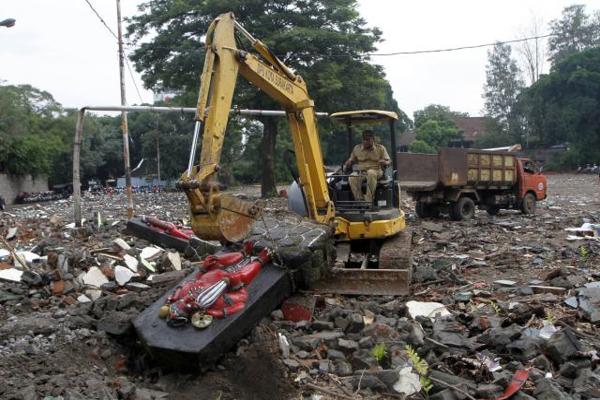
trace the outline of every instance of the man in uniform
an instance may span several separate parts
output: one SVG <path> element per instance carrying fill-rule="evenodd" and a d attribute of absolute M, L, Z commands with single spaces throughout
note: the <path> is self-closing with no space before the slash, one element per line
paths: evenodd
<path fill-rule="evenodd" d="M 355 146 L 349 158 L 343 165 L 347 168 L 356 162 L 355 172 L 349 178 L 349 183 L 354 197 L 356 201 L 366 201 L 372 204 L 376 188 L 377 179 L 381 177 L 383 173 L 383 168 L 390 164 L 390 158 L 384 146 L 380 144 L 375 144 L 374 132 L 371 130 L 364 130 L 362 137 L 364 142 Z M 361 187 L 365 179 L 367 180 L 367 188 L 365 196 L 362 192 Z"/>

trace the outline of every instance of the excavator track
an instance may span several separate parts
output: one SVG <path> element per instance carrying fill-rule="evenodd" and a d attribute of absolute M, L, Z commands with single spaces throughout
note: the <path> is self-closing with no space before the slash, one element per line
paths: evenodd
<path fill-rule="evenodd" d="M 346 268 L 343 262 L 337 261 L 326 278 L 317 283 L 315 289 L 320 292 L 357 295 L 409 295 L 412 270 L 411 243 L 411 234 L 407 229 L 385 240 L 382 245 L 379 252 L 379 268 Z M 342 242 L 342 248 L 338 247 L 338 261 L 340 252 L 346 254 L 347 250 Z"/>

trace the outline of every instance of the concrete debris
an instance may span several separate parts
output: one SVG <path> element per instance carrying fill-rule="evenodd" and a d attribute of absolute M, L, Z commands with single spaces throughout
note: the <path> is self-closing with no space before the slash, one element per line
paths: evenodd
<path fill-rule="evenodd" d="M 26 268 L 16 263 L 8 249 L 0 250 L 0 398 L 94 399 L 209 398 L 386 398 L 407 396 L 437 399 L 502 398 L 503 393 L 511 393 L 511 399 L 593 399 L 599 396 L 600 243 L 589 235 L 565 231 L 565 227 L 589 228 L 600 224 L 597 177 L 574 175 L 549 175 L 550 199 L 538 205 L 538 215 L 526 217 L 509 210 L 492 217 L 480 211 L 468 223 L 443 220 L 407 220 L 413 234 L 414 278 L 410 297 L 335 296 L 307 291 L 301 295 L 312 300 L 299 320 L 287 320 L 283 307 L 268 313 L 257 327 L 214 365 L 202 365 L 203 372 L 186 376 L 164 370 L 149 355 L 140 353 L 131 326 L 132 319 L 198 266 L 196 256 L 134 237 L 125 232 L 125 195 L 90 195 L 85 200 L 85 221 L 80 228 L 71 223 L 72 203 L 68 201 L 10 207 L 0 215 L 0 233 L 18 253 L 25 253 Z M 188 204 L 183 193 L 135 194 L 136 211 L 176 222 L 189 218 Z M 283 199 L 269 199 L 267 221 L 270 231 L 262 239 L 286 240 L 284 265 L 293 264 L 293 277 L 313 259 L 313 253 L 294 254 L 295 237 L 269 223 L 286 206 Z M 529 370 L 527 380 L 512 394 L 513 377 L 518 370 Z M 260 197 L 259 187 L 241 189 L 242 195 Z M 415 206 L 403 195 L 402 208 L 410 216 Z M 428 368 L 422 381 L 416 366 Z M 431 385 L 425 397 L 424 381 Z M 101 225 L 97 220 L 97 212 L 102 211 Z"/>
<path fill-rule="evenodd" d="M 96 288 L 100 288 L 104 284 L 108 282 L 108 279 L 99 267 L 92 267 L 83 277 L 83 283 L 88 286 L 91 286 Z"/>
<path fill-rule="evenodd" d="M 409 366 L 400 369 L 398 373 L 398 381 L 394 383 L 393 388 L 396 392 L 404 394 L 407 396 L 411 395 L 420 391 L 422 388 L 419 374 L 413 372 L 413 368 Z"/>
<path fill-rule="evenodd" d="M 139 272 L 138 271 L 138 264 L 139 264 L 136 258 L 131 256 L 127 254 L 123 255 L 123 260 L 126 265 L 129 269 L 135 273 Z"/>
<path fill-rule="evenodd" d="M 115 248 L 116 246 L 117 250 L 129 251 L 131 248 L 127 242 L 121 238 L 115 238 L 112 243 Z"/>
<path fill-rule="evenodd" d="M 140 254 L 141 259 L 150 260 L 154 259 L 157 257 L 162 253 L 162 249 L 155 247 L 147 247 L 143 248 Z"/>
<path fill-rule="evenodd" d="M 168 255 L 167 256 L 170 264 L 173 270 L 181 270 L 181 258 L 179 254 L 179 253 L 174 252 L 170 252 L 166 254 Z"/>
<path fill-rule="evenodd" d="M 135 275 L 135 273 L 133 272 L 128 268 L 118 265 L 117 265 L 114 270 L 116 283 L 117 282 L 120 286 L 123 286 L 132 279 Z"/>

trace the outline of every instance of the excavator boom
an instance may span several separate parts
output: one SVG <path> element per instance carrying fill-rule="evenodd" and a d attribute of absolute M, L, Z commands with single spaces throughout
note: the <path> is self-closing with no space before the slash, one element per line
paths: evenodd
<path fill-rule="evenodd" d="M 248 234 L 252 223 L 261 213 L 258 207 L 219 192 L 216 177 L 218 171 L 223 143 L 238 74 L 240 74 L 252 84 L 278 102 L 286 112 L 294 144 L 300 182 L 305 194 L 309 217 L 318 222 L 332 223 L 335 213 L 333 203 L 329 197 L 313 102 L 308 94 L 305 82 L 288 68 L 261 42 L 250 35 L 236 20 L 232 12 L 221 15 L 212 22 L 206 36 L 206 53 L 197 105 L 196 124 L 188 168 L 180 178 L 179 186 L 184 189 L 190 203 L 193 230 L 199 237 L 210 240 L 240 241 Z M 260 56 L 238 49 L 234 34 L 236 30 L 246 37 Z M 198 139 L 202 132 L 202 147 L 199 164 L 194 166 Z"/>

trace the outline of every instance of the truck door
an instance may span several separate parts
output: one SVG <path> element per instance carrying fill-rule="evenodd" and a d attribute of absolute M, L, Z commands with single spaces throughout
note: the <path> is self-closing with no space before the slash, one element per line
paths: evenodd
<path fill-rule="evenodd" d="M 542 200 L 546 198 L 546 177 L 540 173 L 536 172 L 535 167 L 532 161 L 525 159 L 519 159 L 518 162 L 519 186 L 519 198 L 522 199 L 527 192 L 532 192 L 536 195 L 536 200 Z"/>

